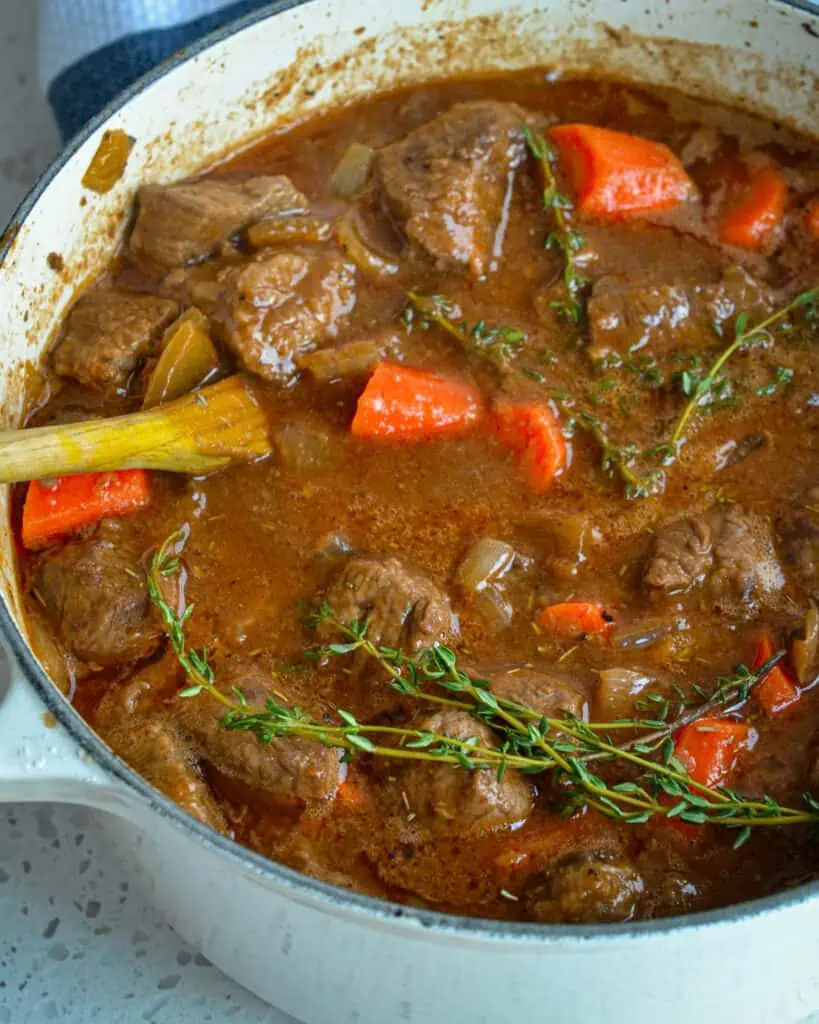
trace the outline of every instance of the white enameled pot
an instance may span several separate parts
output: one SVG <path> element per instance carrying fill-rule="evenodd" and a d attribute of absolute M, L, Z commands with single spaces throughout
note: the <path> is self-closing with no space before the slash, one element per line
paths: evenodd
<path fill-rule="evenodd" d="M 448 917 L 368 899 L 322 884 L 257 857 L 189 819 L 109 752 L 53 687 L 28 645 L 17 592 L 13 539 L 6 525 L 0 529 L 0 627 L 13 667 L 10 687 L 0 698 L 0 800 L 66 800 L 102 809 L 152 897 L 180 931 L 237 981 L 308 1024 L 548 1021 L 552 1024 L 687 1024 L 695 1019 L 763 1024 L 798 1021 L 819 1007 L 819 883 L 727 910 L 675 920 L 606 927 L 536 927 Z M 141 182 L 184 177 L 284 120 L 396 84 L 453 74 L 551 64 L 567 70 L 597 69 L 737 102 L 818 133 L 819 11 L 814 4 L 775 0 L 543 0 L 512 5 L 491 0 L 315 0 L 279 3 L 206 40 L 145 79 L 95 121 L 44 176 L 0 240 L 0 410 L 5 426 L 18 425 L 31 373 L 76 288 L 106 265 L 125 231 L 134 189 Z M 84 190 L 79 182 L 105 128 L 122 127 L 137 140 L 123 179 L 103 198 Z M 0 498 L 0 522 L 8 522 L 6 494 Z"/>

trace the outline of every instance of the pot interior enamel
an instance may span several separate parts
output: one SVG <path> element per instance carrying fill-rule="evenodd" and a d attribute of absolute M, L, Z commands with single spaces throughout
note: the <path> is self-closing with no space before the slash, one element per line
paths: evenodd
<path fill-rule="evenodd" d="M 720 5 L 709 0 L 681 0 L 657 6 L 626 0 L 583 0 L 498 6 L 497 0 L 360 1 L 353 5 L 314 0 L 277 5 L 272 14 L 254 17 L 150 77 L 94 123 L 44 179 L 0 241 L 0 327 L 4 343 L 0 360 L 0 406 L 4 426 L 15 427 L 38 383 L 36 367 L 74 293 L 107 266 L 126 229 L 137 184 L 185 177 L 286 121 L 398 85 L 447 75 L 510 70 L 535 65 L 554 66 L 566 74 L 594 70 L 733 102 L 786 121 L 806 132 L 814 131 L 819 65 L 819 16 L 774 0 L 745 0 Z M 111 191 L 101 196 L 82 188 L 81 179 L 105 129 L 122 128 L 136 140 L 123 176 Z M 0 531 L 0 592 L 17 627 L 24 633 L 16 587 L 13 538 L 8 528 Z M 1 514 L 8 520 L 8 493 L 3 493 Z"/>

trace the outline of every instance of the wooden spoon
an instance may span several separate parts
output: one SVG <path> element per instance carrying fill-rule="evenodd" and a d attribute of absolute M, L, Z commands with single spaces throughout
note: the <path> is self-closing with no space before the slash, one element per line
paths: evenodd
<path fill-rule="evenodd" d="M 253 461 L 268 455 L 271 450 L 265 417 L 247 377 L 237 374 L 160 407 L 122 416 L 69 424 L 0 432 L 0 484 L 86 472 L 140 468 L 201 475 L 224 467 L 231 463 Z"/>

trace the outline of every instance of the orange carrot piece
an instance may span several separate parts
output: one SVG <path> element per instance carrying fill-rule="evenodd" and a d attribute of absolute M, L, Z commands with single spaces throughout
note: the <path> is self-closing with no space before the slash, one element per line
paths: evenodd
<path fill-rule="evenodd" d="M 808 203 L 805 213 L 805 227 L 807 232 L 815 241 L 819 242 L 819 195 Z"/>
<path fill-rule="evenodd" d="M 692 192 L 693 184 L 676 155 L 663 144 L 634 135 L 585 124 L 562 124 L 551 129 L 551 135 L 575 194 L 575 208 L 584 215 L 605 220 L 616 220 L 640 213 L 668 209 L 685 200 Z"/>
<path fill-rule="evenodd" d="M 591 602 L 576 601 L 555 604 L 544 608 L 537 614 L 537 623 L 546 634 L 565 640 L 573 640 L 583 636 L 594 635 L 608 636 L 614 628 L 614 619 L 598 604 Z"/>
<path fill-rule="evenodd" d="M 539 403 L 517 404 L 509 402 L 497 402 L 493 415 L 493 427 L 502 444 L 517 455 L 519 462 L 532 490 L 539 493 L 545 490 L 554 478 L 565 469 L 567 461 L 567 445 L 558 418 L 547 404 Z"/>
<path fill-rule="evenodd" d="M 112 472 L 90 473 L 59 477 L 49 481 L 31 481 L 28 486 L 22 514 L 22 541 L 27 549 L 34 550 L 45 546 L 53 540 L 76 531 L 107 516 L 118 516 L 143 507 L 150 502 L 150 487 L 148 474 L 142 468 Z"/>
<path fill-rule="evenodd" d="M 399 439 L 417 440 L 454 432 L 462 432 L 475 424 L 482 414 L 481 396 L 473 386 L 461 380 L 440 376 L 423 370 L 408 368 L 393 364 L 381 363 L 373 372 L 358 402 L 351 428 L 352 435 L 360 438 Z"/>
<path fill-rule="evenodd" d="M 370 800 L 369 792 L 361 782 L 353 781 L 348 778 L 339 785 L 336 796 L 338 801 L 346 808 L 352 811 L 364 810 L 369 804 Z"/>
<path fill-rule="evenodd" d="M 801 696 L 799 688 L 792 680 L 781 663 L 774 666 L 756 686 L 753 691 L 754 697 L 769 716 L 775 715 L 797 703 Z M 774 655 L 774 646 L 770 631 L 766 629 L 759 638 L 752 666 L 755 671 L 760 668 Z"/>
<path fill-rule="evenodd" d="M 768 164 L 751 171 L 747 184 L 741 187 L 735 200 L 721 213 L 718 223 L 718 235 L 724 244 L 760 251 L 766 247 L 783 222 L 788 194 L 787 183 L 781 171 L 772 165 Z"/>
<path fill-rule="evenodd" d="M 713 787 L 723 784 L 735 769 L 741 756 L 750 746 L 752 731 L 748 724 L 729 719 L 703 718 L 681 728 L 675 742 L 675 755 L 694 781 L 704 786 Z"/>

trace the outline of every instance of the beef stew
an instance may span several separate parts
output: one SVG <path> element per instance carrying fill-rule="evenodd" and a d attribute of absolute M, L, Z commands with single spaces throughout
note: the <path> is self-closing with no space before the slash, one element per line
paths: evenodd
<path fill-rule="evenodd" d="M 559 923 L 613 922 L 706 910 L 796 885 L 817 871 L 812 830 L 819 821 L 818 585 L 819 481 L 812 467 L 819 423 L 815 349 L 819 319 L 819 244 L 809 212 L 819 192 L 819 144 L 746 113 L 703 103 L 699 122 L 673 92 L 537 72 L 444 82 L 382 96 L 278 133 L 194 181 L 141 188 L 132 232 L 109 274 L 76 300 L 44 368 L 46 385 L 28 426 L 121 415 L 166 392 L 168 367 L 191 387 L 234 373 L 246 374 L 267 419 L 274 455 L 204 476 L 126 470 L 94 478 L 93 513 L 52 479 L 20 489 L 14 515 L 23 528 L 20 567 L 35 648 L 74 703 L 115 752 L 194 817 L 259 852 L 322 879 L 374 895 L 455 913 Z M 170 347 L 180 317 L 197 329 Z"/>

